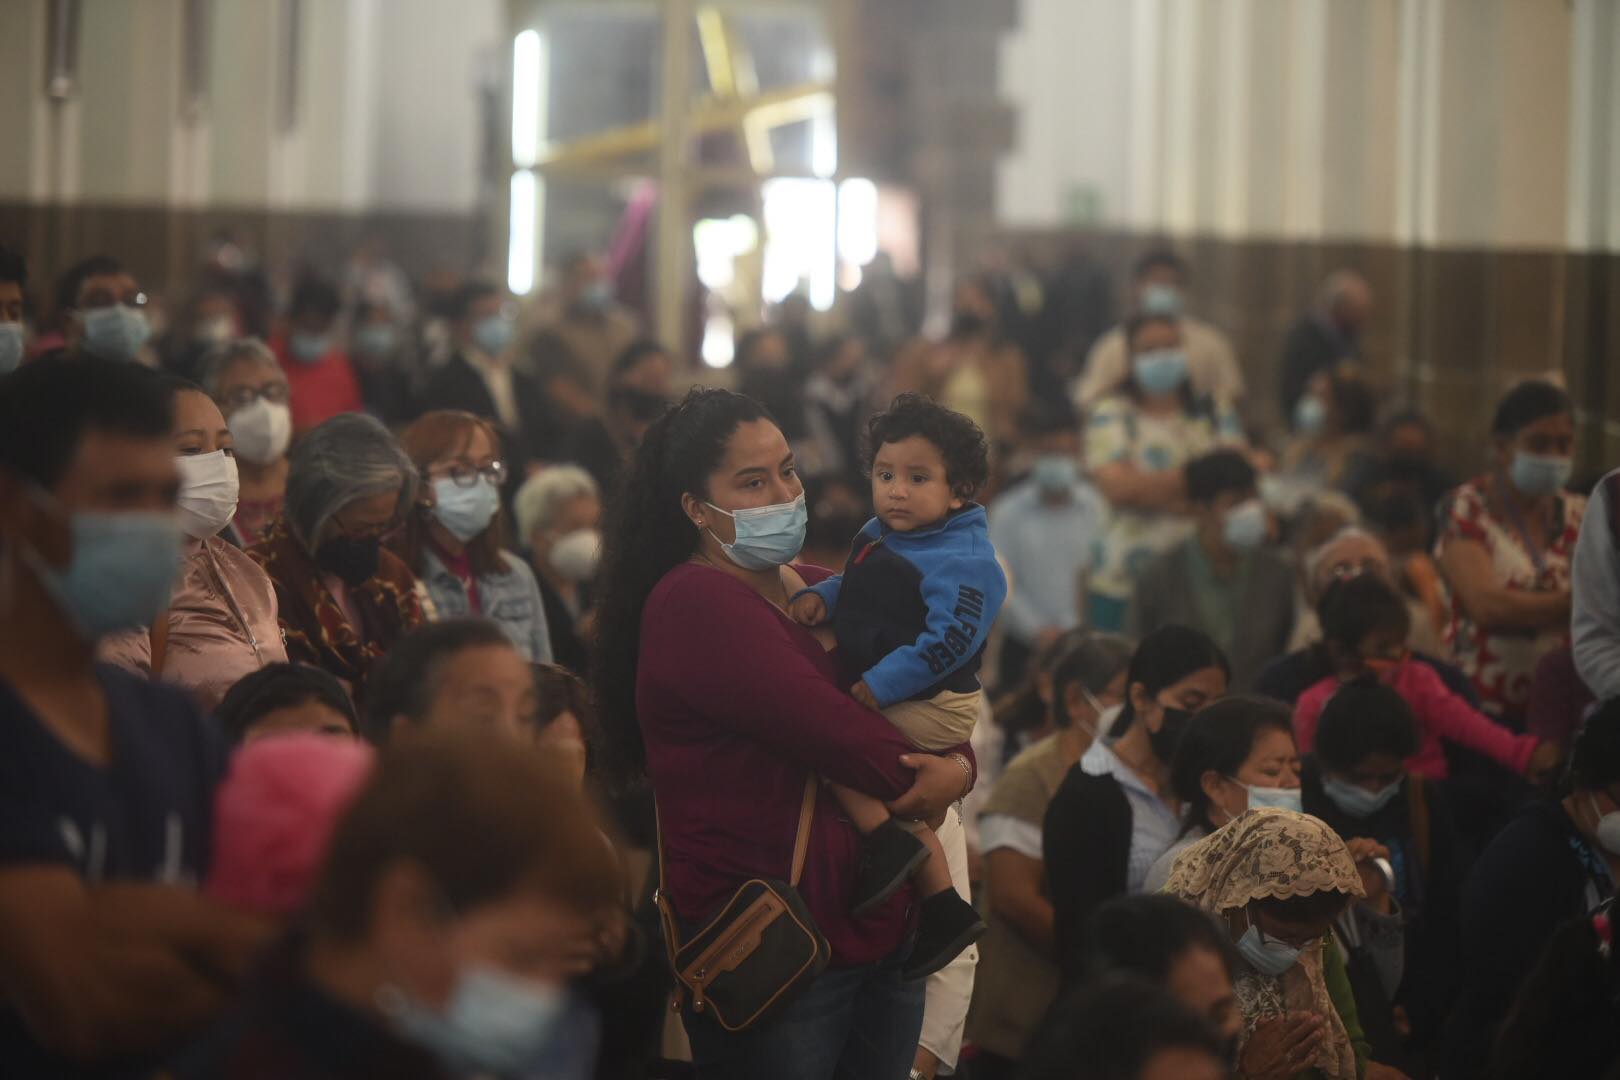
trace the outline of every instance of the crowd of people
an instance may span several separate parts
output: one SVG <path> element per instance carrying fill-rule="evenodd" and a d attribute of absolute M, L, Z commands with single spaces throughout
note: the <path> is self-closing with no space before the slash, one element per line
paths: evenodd
<path fill-rule="evenodd" d="M 731 370 L 702 380 L 674 345 L 647 338 L 598 257 L 570 256 L 552 288 L 523 304 L 476 277 L 413 282 L 369 243 L 346 266 L 276 286 L 238 260 L 213 258 L 163 311 L 119 259 L 97 254 L 72 266 L 45 303 L 21 253 L 0 248 L 0 803 L 0 1071 L 16 1076 L 674 1078 L 1076 1080 L 1620 1077 L 1620 982 L 1610 920 L 1620 848 L 1620 472 L 1576 478 L 1574 408 L 1555 373 L 1506 386 L 1478 437 L 1486 450 L 1469 480 L 1447 476 L 1429 420 L 1380 385 L 1359 346 L 1376 298 L 1357 273 L 1336 271 L 1271 356 L 1244 366 L 1221 328 L 1190 313 L 1191 267 L 1169 249 L 1144 254 L 1113 311 L 1107 280 L 1085 259 L 964 278 L 942 336 L 868 289 L 821 322 L 793 297 L 738 340 Z"/>

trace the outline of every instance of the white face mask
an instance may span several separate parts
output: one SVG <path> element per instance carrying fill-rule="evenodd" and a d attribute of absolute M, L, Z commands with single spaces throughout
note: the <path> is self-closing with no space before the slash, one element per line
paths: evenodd
<path fill-rule="evenodd" d="M 239 479 L 236 461 L 222 450 L 204 454 L 177 457 L 176 464 L 181 482 L 177 503 L 180 526 L 191 538 L 202 539 L 216 535 L 235 516 L 239 494 Z"/>
<path fill-rule="evenodd" d="M 243 460 L 255 465 L 267 465 L 277 460 L 285 453 L 290 442 L 292 427 L 289 407 L 260 397 L 232 413 L 227 419 L 227 426 L 233 436 L 236 454 Z"/>
<path fill-rule="evenodd" d="M 1595 835 L 1600 846 L 1610 854 L 1620 856 L 1620 811 L 1602 812 L 1594 797 L 1588 795 L 1589 801 L 1596 819 Z"/>
<path fill-rule="evenodd" d="M 586 528 L 572 531 L 559 538 L 553 545 L 547 558 L 551 565 L 565 580 L 577 583 L 587 582 L 595 577 L 600 561 L 602 545 L 602 536 L 597 530 Z"/>
<path fill-rule="evenodd" d="M 1120 706 L 1105 706 L 1082 684 L 1076 683 L 1094 715 L 1093 723 L 1087 724 L 1076 720 L 1073 725 L 1085 732 L 1089 737 L 1095 739 L 1106 733 L 1112 723 L 1113 718 L 1117 716 Z"/>

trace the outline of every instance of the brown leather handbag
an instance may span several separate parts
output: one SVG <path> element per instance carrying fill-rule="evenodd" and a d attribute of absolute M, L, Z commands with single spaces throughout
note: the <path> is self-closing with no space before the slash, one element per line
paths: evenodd
<path fill-rule="evenodd" d="M 689 994 L 694 1012 L 708 1015 L 725 1030 L 739 1033 L 766 1020 L 804 990 L 827 966 L 831 952 L 796 888 L 803 869 L 817 787 L 814 774 L 806 782 L 788 882 L 761 877 L 745 881 L 723 906 L 683 943 L 664 881 L 661 830 L 659 837 L 659 887 L 655 894 L 668 955 L 679 986 L 672 1006 L 679 1010 L 684 995 Z"/>

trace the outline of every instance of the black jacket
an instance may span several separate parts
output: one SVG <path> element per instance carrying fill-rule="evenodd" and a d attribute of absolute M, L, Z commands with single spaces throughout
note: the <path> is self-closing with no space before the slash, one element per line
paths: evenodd
<path fill-rule="evenodd" d="M 1561 924 L 1588 911 L 1588 883 L 1596 885 L 1600 898 L 1613 892 L 1605 867 L 1557 801 L 1539 801 L 1524 808 L 1481 854 L 1462 889 L 1459 928 L 1461 993 L 1445 1028 L 1442 1080 L 1470 1080 L 1483 1074 L 1492 1042 L 1518 990 Z"/>
<path fill-rule="evenodd" d="M 480 373 L 458 351 L 430 379 L 418 403 L 423 411 L 447 409 L 466 411 L 494 422 L 501 434 L 507 459 L 515 483 L 521 483 L 525 465 L 532 461 L 556 460 L 561 443 L 561 430 L 537 382 L 529 374 L 514 370 L 512 374 L 513 390 L 519 418 L 519 430 L 509 430 L 500 422 L 493 399 Z"/>
<path fill-rule="evenodd" d="M 1354 358 L 1354 351 L 1314 314 L 1307 314 L 1299 319 L 1288 332 L 1279 369 L 1279 399 L 1285 420 L 1291 427 L 1294 409 L 1312 377 L 1320 371 L 1330 368 L 1340 360 Z"/>
<path fill-rule="evenodd" d="M 1055 956 L 1067 984 L 1083 977 L 1084 931 L 1092 912 L 1105 901 L 1127 893 L 1128 867 L 1134 812 L 1117 778 L 1087 774 L 1077 765 L 1071 769 L 1048 806 L 1043 825 L 1043 851 L 1048 890 L 1054 910 Z"/>
<path fill-rule="evenodd" d="M 1325 822 L 1344 839 L 1370 838 L 1389 847 L 1396 876 L 1395 898 L 1401 906 L 1405 929 L 1405 970 L 1394 1004 L 1405 1007 L 1413 1026 L 1413 1042 L 1420 1046 L 1435 1039 L 1456 994 L 1457 928 L 1461 867 L 1456 830 L 1449 803 L 1440 787 L 1411 777 L 1403 781 L 1398 795 L 1386 806 L 1368 817 L 1353 817 L 1340 809 L 1323 791 L 1320 766 L 1313 756 L 1305 761 L 1301 776 L 1303 810 Z"/>

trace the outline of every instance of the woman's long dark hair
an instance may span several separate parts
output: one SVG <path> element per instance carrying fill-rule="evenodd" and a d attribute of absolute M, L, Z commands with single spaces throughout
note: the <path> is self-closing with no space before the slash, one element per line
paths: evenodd
<path fill-rule="evenodd" d="M 604 741 L 602 766 L 607 780 L 620 787 L 634 781 L 645 772 L 645 755 L 635 702 L 641 616 L 647 597 L 661 577 L 694 553 L 699 536 L 680 505 L 683 494 L 706 492 L 708 476 L 723 458 L 730 437 L 741 423 L 772 418 L 764 407 L 753 399 L 722 389 L 696 388 L 652 424 L 639 446 L 624 487 L 610 510 L 599 582 L 598 630 L 592 679 Z"/>
<path fill-rule="evenodd" d="M 1166 624 L 1152 631 L 1141 639 L 1128 670 L 1125 699 L 1118 718 L 1110 732 L 1115 737 L 1123 735 L 1134 720 L 1134 709 L 1130 695 L 1130 686 L 1139 682 L 1143 684 L 1150 698 L 1195 673 L 1209 667 L 1218 667 L 1230 680 L 1230 664 L 1215 641 L 1200 630 L 1177 624 Z"/>

